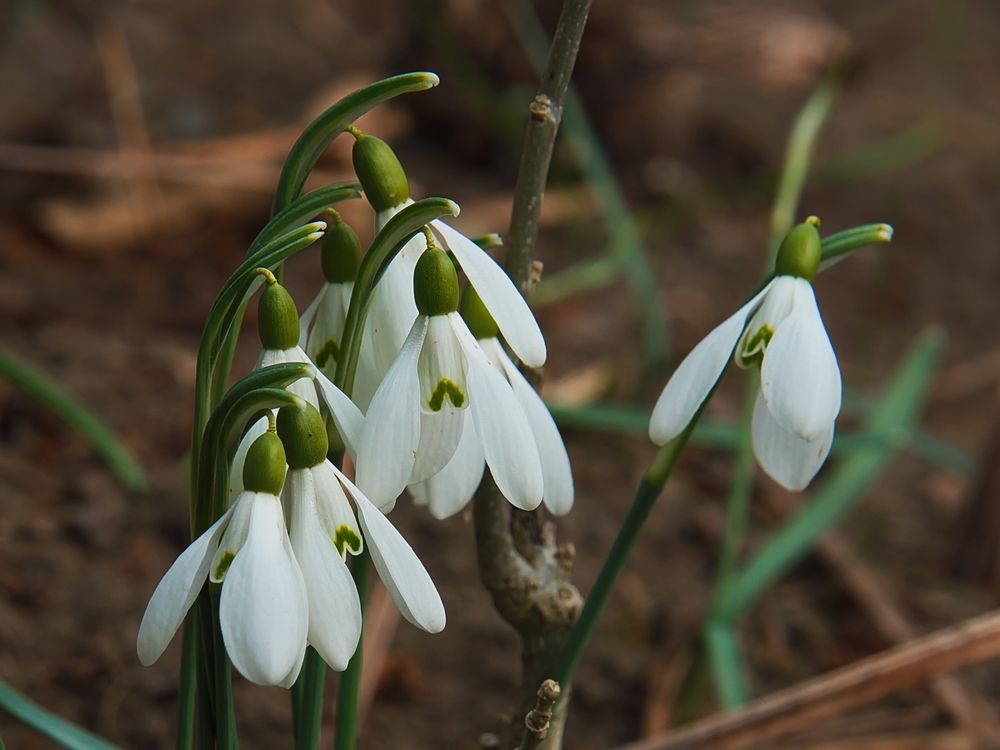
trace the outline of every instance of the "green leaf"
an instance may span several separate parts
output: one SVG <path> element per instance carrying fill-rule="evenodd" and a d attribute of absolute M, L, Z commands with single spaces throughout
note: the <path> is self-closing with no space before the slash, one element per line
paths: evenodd
<path fill-rule="evenodd" d="M 374 83 L 339 100 L 308 125 L 291 149 L 282 170 L 273 203 L 272 214 L 277 215 L 287 206 L 298 197 L 312 168 L 333 139 L 358 118 L 376 106 L 403 93 L 427 90 L 437 85 L 439 80 L 435 74 L 427 72 L 417 72 L 396 76 Z"/>
<path fill-rule="evenodd" d="M 852 509 L 885 468 L 898 445 L 898 437 L 912 430 L 936 365 L 941 343 L 940 334 L 928 331 L 920 339 L 899 369 L 879 404 L 871 413 L 864 426 L 866 433 L 879 436 L 881 441 L 860 448 L 846 458 L 800 511 L 792 517 L 729 583 L 712 618 L 721 623 L 733 623 L 758 599 L 762 592 L 807 554 L 816 540 Z"/>
<path fill-rule="evenodd" d="M 53 380 L 39 371 L 21 362 L 11 353 L 0 347 L 0 376 L 4 377 L 16 388 L 29 397 L 45 405 L 82 437 L 103 459 L 126 488 L 137 491 L 145 488 L 146 480 L 144 472 L 127 449 L 103 422 L 84 407 Z"/>
<path fill-rule="evenodd" d="M 359 198 L 361 194 L 361 185 L 355 181 L 347 183 L 337 183 L 319 188 L 297 198 L 273 216 L 252 242 L 246 253 L 247 257 L 253 255 L 259 248 L 292 229 L 319 216 L 323 210 L 341 201 Z"/>
<path fill-rule="evenodd" d="M 891 225 L 884 223 L 878 223 L 859 226 L 830 235 L 822 240 L 822 264 L 827 265 L 835 259 L 863 246 L 891 242 L 894 230 Z"/>
<path fill-rule="evenodd" d="M 72 750 L 116 750 L 116 746 L 97 736 L 59 717 L 43 708 L 12 688 L 8 683 L 0 679 L 0 708 L 18 721 L 46 736 L 60 747 Z"/>

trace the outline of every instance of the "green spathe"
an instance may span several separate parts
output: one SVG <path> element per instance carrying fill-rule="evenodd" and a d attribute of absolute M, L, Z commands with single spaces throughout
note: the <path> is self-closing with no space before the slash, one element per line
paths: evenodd
<path fill-rule="evenodd" d="M 276 496 L 280 494 L 283 485 L 286 469 L 286 457 L 282 442 L 274 432 L 268 431 L 258 437 L 251 445 L 247 453 L 243 469 L 243 484 L 246 491 L 267 493 Z"/>
<path fill-rule="evenodd" d="M 294 301 L 285 288 L 276 282 L 268 282 L 261 295 L 258 311 L 259 338 L 264 349 L 283 351 L 297 346 L 299 335 L 298 313 Z"/>
<path fill-rule="evenodd" d="M 429 316 L 447 315 L 457 310 L 459 303 L 458 281 L 454 265 L 448 254 L 436 247 L 429 247 L 419 258 L 414 271 L 414 299 L 419 313 Z"/>
<path fill-rule="evenodd" d="M 328 450 L 328 439 L 325 425 L 318 411 L 310 404 L 306 403 L 304 408 L 289 406 L 280 409 L 277 418 L 277 433 L 284 445 L 288 466 L 293 469 L 313 468 L 325 460 Z"/>
<path fill-rule="evenodd" d="M 356 234 L 351 227 L 342 221 L 338 221 L 329 228 L 323 240 L 321 251 L 321 260 L 322 268 L 326 281 L 330 283 L 339 283 L 354 282 L 360 265 L 361 255 L 360 243 Z"/>
<path fill-rule="evenodd" d="M 794 276 L 812 282 L 819 268 L 822 254 L 822 245 L 817 227 L 819 223 L 815 217 L 810 217 L 807 221 L 797 225 L 786 235 L 779 248 L 775 265 L 775 274 L 781 276 Z"/>
<path fill-rule="evenodd" d="M 376 211 L 383 211 L 401 205 L 410 198 L 407 177 L 397 157 L 388 144 L 379 138 L 358 132 L 352 152 L 353 165 L 359 181 L 369 202 Z"/>
<path fill-rule="evenodd" d="M 476 339 L 485 339 L 496 338 L 499 333 L 497 324 L 478 294 L 471 284 L 467 284 L 463 291 L 459 309 L 460 314 L 471 332 Z"/>

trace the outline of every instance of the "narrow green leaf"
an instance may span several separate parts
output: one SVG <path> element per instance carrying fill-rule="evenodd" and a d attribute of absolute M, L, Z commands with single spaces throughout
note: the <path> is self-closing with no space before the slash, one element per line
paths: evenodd
<path fill-rule="evenodd" d="M 261 247 L 283 234 L 319 216 L 323 210 L 341 201 L 359 198 L 362 193 L 360 184 L 356 182 L 346 182 L 327 185 L 300 196 L 274 215 L 254 239 L 247 251 L 246 256 L 250 256 Z"/>
<path fill-rule="evenodd" d="M 427 90 L 437 85 L 439 80 L 435 74 L 427 72 L 417 72 L 396 76 L 374 83 L 339 100 L 308 125 L 291 149 L 282 170 L 273 203 L 272 215 L 277 215 L 298 197 L 312 168 L 333 139 L 358 118 L 379 104 L 404 93 Z"/>
<path fill-rule="evenodd" d="M 941 337 L 937 332 L 928 332 L 921 337 L 899 369 L 878 406 L 872 411 L 864 426 L 866 432 L 883 438 L 881 442 L 861 448 L 846 458 L 807 503 L 754 557 L 729 583 L 714 615 L 719 623 L 733 623 L 776 580 L 807 554 L 816 540 L 852 509 L 884 469 L 897 446 L 894 437 L 912 429 L 927 391 L 940 349 Z"/>
<path fill-rule="evenodd" d="M 125 447 L 104 423 L 77 401 L 53 380 L 39 371 L 21 362 L 11 353 L 0 347 L 0 374 L 21 392 L 45 405 L 82 437 L 103 459 L 126 488 L 137 491 L 145 488 L 146 480 L 144 472 Z"/>
<path fill-rule="evenodd" d="M 18 721 L 46 736 L 60 747 L 70 750 L 115 750 L 116 746 L 97 736 L 59 717 L 43 708 L 15 690 L 6 681 L 0 680 L 0 709 Z"/>
<path fill-rule="evenodd" d="M 740 707 L 748 701 L 749 695 L 746 679 L 745 661 L 739 643 L 730 627 L 709 621 L 705 629 L 705 645 L 708 651 L 713 678 L 722 708 L 728 710 Z"/>
<path fill-rule="evenodd" d="M 887 243 L 891 241 L 893 236 L 893 227 L 885 223 L 879 223 L 859 226 L 830 235 L 822 240 L 822 264 L 827 265 L 835 259 L 854 250 L 867 245 Z"/>

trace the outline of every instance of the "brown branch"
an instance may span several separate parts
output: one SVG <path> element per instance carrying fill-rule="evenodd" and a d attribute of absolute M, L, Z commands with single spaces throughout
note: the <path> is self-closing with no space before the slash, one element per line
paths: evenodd
<path fill-rule="evenodd" d="M 742 709 L 704 720 L 684 729 L 624 746 L 618 750 L 692 750 L 699 748 L 726 750 L 771 746 L 778 737 L 809 726 L 818 720 L 841 714 L 855 707 L 962 667 L 995 658 L 1000 655 L 1000 609 L 898 646 L 751 703 Z"/>
<path fill-rule="evenodd" d="M 518 750 L 536 750 L 547 737 L 550 729 L 550 725 L 553 715 L 553 709 L 561 693 L 559 684 L 553 680 L 548 679 L 543 681 L 536 694 L 537 698 L 534 708 L 525 716 L 524 723 L 526 732 Z"/>

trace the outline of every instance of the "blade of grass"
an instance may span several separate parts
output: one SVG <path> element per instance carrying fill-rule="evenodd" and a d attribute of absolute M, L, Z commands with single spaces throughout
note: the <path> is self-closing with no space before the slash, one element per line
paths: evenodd
<path fill-rule="evenodd" d="M 145 473 L 128 451 L 105 424 L 77 401 L 52 379 L 20 361 L 11 353 L 0 347 L 0 373 L 18 390 L 46 406 L 75 431 L 99 454 L 126 488 L 138 492 L 146 487 Z"/>
<path fill-rule="evenodd" d="M 51 740 L 59 746 L 71 750 L 115 750 L 116 746 L 97 736 L 59 717 L 35 703 L 0 679 L 0 709 L 18 721 L 34 729 Z"/>
<path fill-rule="evenodd" d="M 726 588 L 713 614 L 717 621 L 733 623 L 758 599 L 762 592 L 787 571 L 806 554 L 816 539 L 852 509 L 885 468 L 895 448 L 893 436 L 912 428 L 929 386 L 941 346 L 941 336 L 934 330 L 922 335 L 897 372 L 885 395 L 866 421 L 865 429 L 868 433 L 884 436 L 883 442 L 857 450 L 843 462 L 804 508 L 795 515 L 754 557 Z"/>

